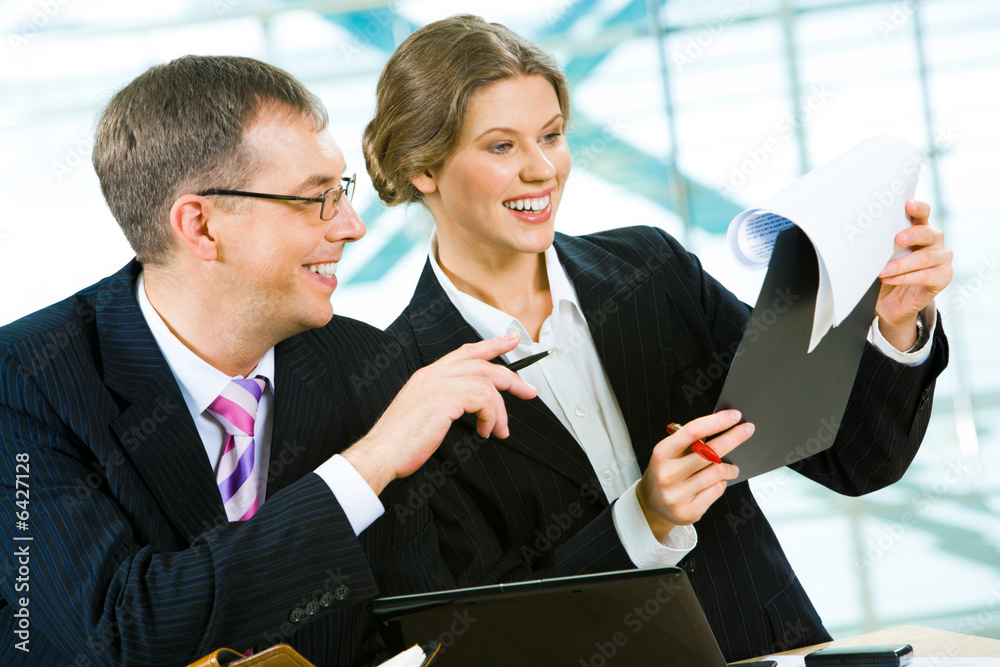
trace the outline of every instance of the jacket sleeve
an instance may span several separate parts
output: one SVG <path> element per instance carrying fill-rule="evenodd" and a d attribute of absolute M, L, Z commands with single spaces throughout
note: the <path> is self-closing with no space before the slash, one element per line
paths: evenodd
<path fill-rule="evenodd" d="M 900 479 L 914 458 L 927 428 L 935 380 L 948 362 L 948 343 L 939 317 L 931 355 L 922 365 L 910 367 L 891 360 L 867 342 L 844 414 L 831 447 L 788 467 L 835 491 L 847 495 L 860 495 L 880 489 Z M 686 278 L 697 285 L 698 307 L 704 320 L 704 332 L 711 343 L 710 356 L 718 362 L 733 359 L 752 310 L 702 269 L 699 261 L 663 232 L 658 232 L 675 253 Z M 727 365 L 718 376 L 709 392 L 713 398 L 718 396 L 724 382 Z"/>
<path fill-rule="evenodd" d="M 888 358 L 868 343 L 847 406 L 832 447 L 788 467 L 842 494 L 856 496 L 881 489 L 899 480 L 903 475 L 916 455 L 929 423 L 935 379 L 947 364 L 948 343 L 939 319 L 930 357 L 920 366 L 909 367 Z"/>

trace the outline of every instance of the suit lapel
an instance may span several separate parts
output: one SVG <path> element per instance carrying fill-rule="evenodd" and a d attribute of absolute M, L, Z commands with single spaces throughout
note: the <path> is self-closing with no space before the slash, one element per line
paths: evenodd
<path fill-rule="evenodd" d="M 666 350 L 670 339 L 659 327 L 658 320 L 668 314 L 657 310 L 666 308 L 665 300 L 657 298 L 649 272 L 633 265 L 595 244 L 583 239 L 557 234 L 555 246 L 569 278 L 574 285 L 597 351 L 623 414 L 640 469 L 646 470 L 654 445 L 667 436 L 665 431 L 654 430 L 653 425 L 668 422 L 670 356 Z"/>
<path fill-rule="evenodd" d="M 503 394 L 509 418 L 510 437 L 495 442 L 544 465 L 582 486 L 593 483 L 595 473 L 581 447 L 542 401 L 537 398 L 527 401 Z M 427 262 L 406 313 L 411 324 L 423 364 L 429 364 L 462 345 L 483 340 L 464 319 L 447 296 Z M 467 414 L 463 419 L 474 427 L 475 421 Z"/>
<path fill-rule="evenodd" d="M 308 334 L 302 334 L 283 341 L 276 346 L 275 398 L 267 488 L 268 497 L 315 469 L 331 456 L 339 451 L 338 445 L 343 416 L 341 409 L 330 400 L 334 393 L 327 386 L 333 374 L 323 359 L 310 347 Z"/>
<path fill-rule="evenodd" d="M 214 526 L 220 518 L 224 523 L 226 515 L 204 447 L 172 373 L 143 318 L 132 289 L 142 266 L 134 261 L 110 281 L 107 287 L 95 296 L 97 306 L 95 314 L 106 386 L 126 402 L 121 414 L 109 425 L 118 437 L 126 453 L 174 526 L 188 540 Z"/>
<path fill-rule="evenodd" d="M 189 540 L 214 526 L 227 521 L 210 460 L 171 371 L 146 324 L 133 293 L 134 283 L 142 266 L 134 262 L 116 275 L 96 298 L 96 318 L 105 373 L 105 384 L 127 403 L 119 417 L 110 424 L 126 452 L 173 525 Z M 330 376 L 327 366 L 309 346 L 304 334 L 279 343 L 275 356 L 275 389 L 267 497 L 313 470 L 335 452 L 342 416 L 322 381 Z"/>

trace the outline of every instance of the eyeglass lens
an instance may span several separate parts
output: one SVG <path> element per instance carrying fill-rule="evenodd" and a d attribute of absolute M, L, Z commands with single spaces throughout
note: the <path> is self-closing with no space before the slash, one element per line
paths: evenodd
<path fill-rule="evenodd" d="M 341 197 L 346 194 L 347 200 L 351 201 L 354 189 L 355 180 L 352 176 L 344 179 L 342 186 L 330 190 L 325 193 L 324 199 L 321 210 L 321 218 L 326 221 L 331 220 L 336 216 L 339 211 Z"/>

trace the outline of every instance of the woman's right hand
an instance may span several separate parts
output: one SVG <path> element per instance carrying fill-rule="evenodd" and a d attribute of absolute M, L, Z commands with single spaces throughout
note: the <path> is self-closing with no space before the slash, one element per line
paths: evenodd
<path fill-rule="evenodd" d="M 648 467 L 639 482 L 636 491 L 640 506 L 655 537 L 662 542 L 676 525 L 688 525 L 700 519 L 710 505 L 723 494 L 728 480 L 736 478 L 739 472 L 736 466 L 725 463 L 712 463 L 690 450 L 690 445 L 698 440 L 706 441 L 709 436 L 721 433 L 708 444 L 722 458 L 754 434 L 754 424 L 746 423 L 735 426 L 742 416 L 738 410 L 724 410 L 691 421 L 655 445 Z"/>

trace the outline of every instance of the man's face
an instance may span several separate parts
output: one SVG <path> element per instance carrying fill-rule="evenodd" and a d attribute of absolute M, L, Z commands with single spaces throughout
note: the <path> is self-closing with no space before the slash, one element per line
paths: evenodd
<path fill-rule="evenodd" d="M 365 226 L 344 196 L 338 213 L 331 221 L 320 220 L 320 203 L 255 199 L 239 213 L 222 215 L 219 227 L 219 278 L 225 282 L 225 292 L 240 304 L 239 312 L 255 319 L 266 334 L 279 340 L 308 329 L 325 325 L 332 317 L 331 297 L 337 283 L 334 273 L 346 244 L 364 236 Z M 316 131 L 311 121 L 298 114 L 281 108 L 265 115 L 245 134 L 245 142 L 258 161 L 257 175 L 244 190 L 272 194 L 318 197 L 326 190 L 339 184 L 345 165 L 343 154 L 327 130 Z"/>

